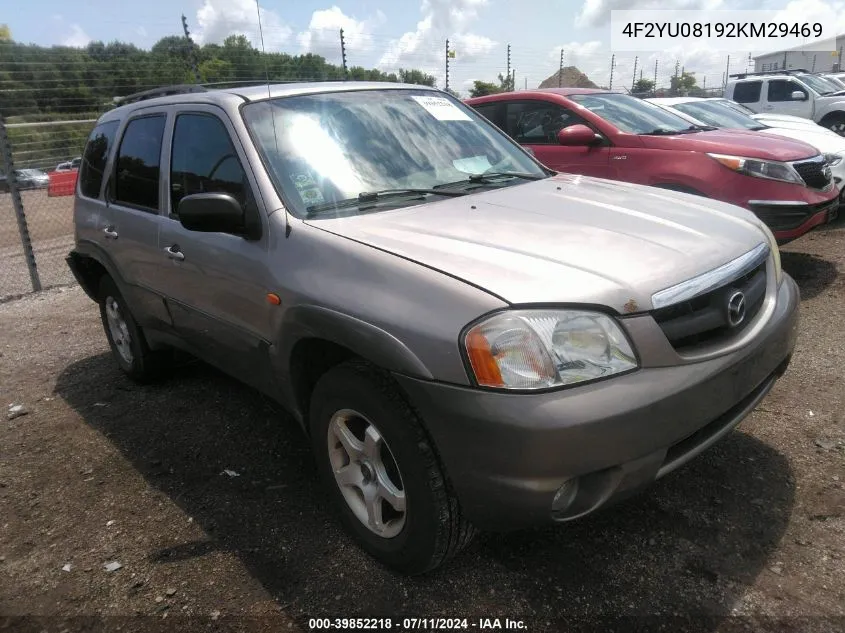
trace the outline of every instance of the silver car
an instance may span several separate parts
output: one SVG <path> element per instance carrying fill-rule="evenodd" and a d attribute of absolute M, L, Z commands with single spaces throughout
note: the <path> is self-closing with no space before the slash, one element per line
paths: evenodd
<path fill-rule="evenodd" d="M 670 191 L 549 171 L 482 117 L 446 93 L 413 85 L 348 82 L 250 87 L 133 98 L 101 117 L 86 146 L 75 197 L 76 244 L 67 261 L 84 289 L 100 305 L 105 334 L 120 368 L 134 380 L 149 381 L 168 372 L 174 348 L 189 352 L 280 401 L 304 428 L 343 524 L 369 554 L 406 574 L 429 571 L 463 549 L 477 529 L 506 530 L 581 517 L 670 473 L 728 433 L 757 405 L 787 368 L 797 335 L 799 292 L 793 280 L 782 272 L 775 238 L 754 215 L 735 206 Z"/>

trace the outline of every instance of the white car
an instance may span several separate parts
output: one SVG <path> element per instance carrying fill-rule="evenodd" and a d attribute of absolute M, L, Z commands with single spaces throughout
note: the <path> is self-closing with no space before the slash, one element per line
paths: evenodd
<path fill-rule="evenodd" d="M 779 121 L 775 119 L 761 120 L 757 117 L 752 117 L 733 107 L 738 104 L 719 98 L 711 98 L 678 97 L 674 98 L 652 98 L 646 100 L 659 105 L 688 120 L 693 124 L 757 132 L 799 140 L 813 146 L 826 157 L 837 186 L 842 188 L 845 180 L 845 138 L 829 130 L 811 122 L 815 129 L 808 126 L 799 128 L 786 125 L 781 126 Z"/>

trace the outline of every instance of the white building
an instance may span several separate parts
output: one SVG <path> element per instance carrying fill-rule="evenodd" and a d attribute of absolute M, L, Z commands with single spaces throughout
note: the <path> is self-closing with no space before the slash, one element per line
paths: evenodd
<path fill-rule="evenodd" d="M 845 35 L 839 35 L 836 39 L 836 51 L 825 51 L 811 50 L 812 44 L 808 45 L 806 50 L 803 46 L 781 51 L 768 53 L 754 57 L 755 72 L 766 72 L 785 69 L 790 70 L 802 69 L 812 72 L 839 72 L 843 67 L 843 52 L 845 52 Z"/>

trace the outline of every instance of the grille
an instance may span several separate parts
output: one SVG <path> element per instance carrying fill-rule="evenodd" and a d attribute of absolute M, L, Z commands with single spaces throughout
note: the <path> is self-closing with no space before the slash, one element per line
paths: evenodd
<path fill-rule="evenodd" d="M 831 174 L 826 162 L 822 159 L 791 163 L 793 167 L 801 177 L 809 188 L 823 189 L 829 185 L 831 181 Z"/>
<path fill-rule="evenodd" d="M 766 289 L 766 265 L 765 261 L 740 277 L 728 282 L 716 289 L 688 300 L 652 311 L 651 314 L 675 349 L 681 351 L 705 344 L 716 344 L 734 337 L 752 322 L 762 306 Z M 745 305 L 744 318 L 736 325 L 731 325 L 729 318 L 729 300 L 739 291 L 744 295 Z"/>

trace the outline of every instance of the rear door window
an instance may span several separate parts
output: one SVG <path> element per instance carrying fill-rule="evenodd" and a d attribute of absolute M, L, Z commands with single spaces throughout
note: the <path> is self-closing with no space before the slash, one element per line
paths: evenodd
<path fill-rule="evenodd" d="M 91 198 L 99 198 L 109 152 L 113 144 L 119 121 L 109 121 L 96 126 L 89 136 L 82 158 L 79 178 L 81 195 Z"/>
<path fill-rule="evenodd" d="M 762 81 L 749 81 L 747 82 L 740 82 L 734 85 L 733 100 L 739 103 L 756 103 L 760 101 L 761 93 Z"/>
<path fill-rule="evenodd" d="M 115 202 L 142 209 L 155 212 L 159 211 L 159 192 L 161 151 L 166 115 L 162 114 L 132 119 L 127 125 L 120 144 L 115 164 L 114 198 Z"/>

